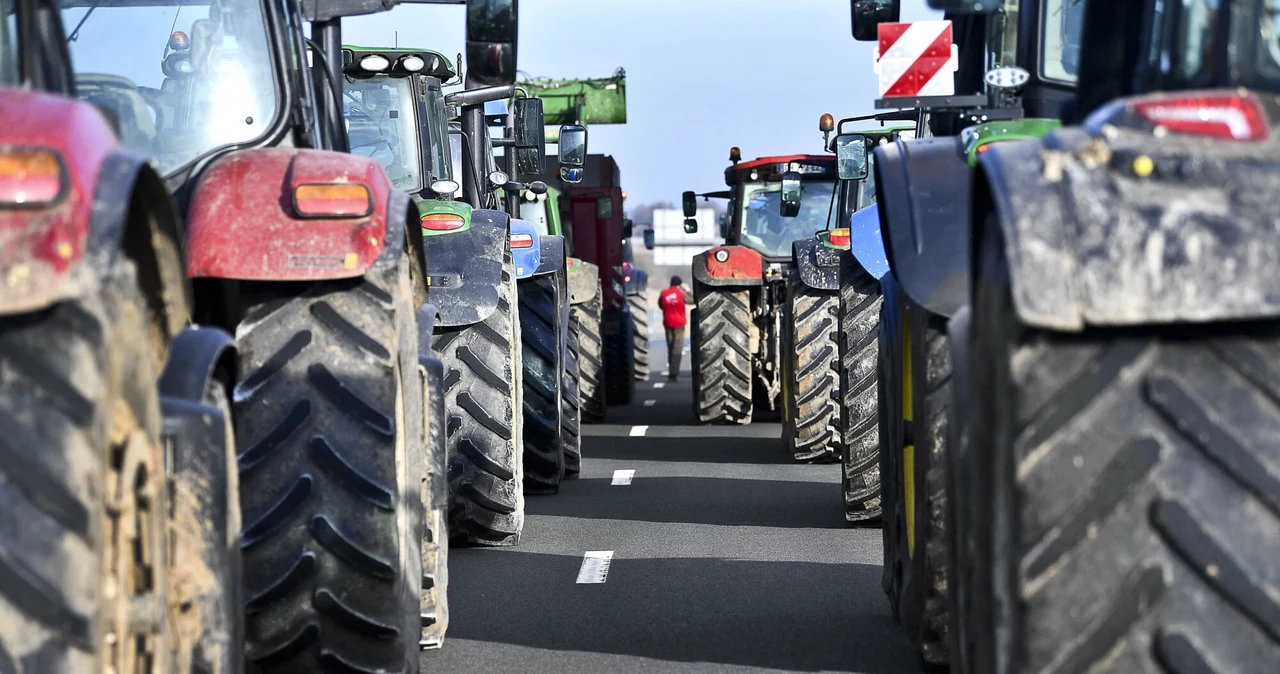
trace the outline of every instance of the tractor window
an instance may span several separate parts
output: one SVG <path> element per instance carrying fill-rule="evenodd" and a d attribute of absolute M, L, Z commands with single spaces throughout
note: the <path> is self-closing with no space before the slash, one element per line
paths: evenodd
<path fill-rule="evenodd" d="M 450 156 L 453 179 L 461 184 L 464 173 L 464 158 L 463 137 L 459 128 L 455 126 L 451 126 L 449 136 Z M 460 189 L 455 197 L 461 194 Z"/>
<path fill-rule="evenodd" d="M 451 138 L 448 132 L 448 120 L 443 93 L 437 85 L 427 86 L 426 95 L 426 101 L 430 139 L 431 173 L 437 180 L 453 180 L 455 175 L 451 155 Z"/>
<path fill-rule="evenodd" d="M 988 17 L 987 32 L 990 37 L 988 41 L 987 68 L 993 68 L 1003 66 L 1017 65 L 1017 37 L 1020 0 L 1005 0 L 999 10 Z"/>
<path fill-rule="evenodd" d="M 876 201 L 874 162 L 874 153 L 868 153 L 868 166 L 867 177 L 862 181 L 861 188 L 861 193 L 858 204 L 859 210 L 875 203 Z"/>
<path fill-rule="evenodd" d="M 1258 62 L 1262 73 L 1273 79 L 1280 79 L 1280 0 L 1269 0 L 1261 4 L 1260 11 L 1262 15 L 1259 22 L 1261 29 L 1259 54 Z"/>
<path fill-rule="evenodd" d="M 1077 82 L 1085 4 L 1085 0 L 1046 0 L 1042 13 L 1042 29 L 1040 74 L 1047 79 L 1073 83 Z"/>
<path fill-rule="evenodd" d="M 262 3 L 256 0 L 61 0 L 62 14 L 79 97 L 90 102 L 111 117 L 125 146 L 153 159 L 161 174 L 168 175 L 226 146 L 250 143 L 265 136 L 284 107 L 277 94 L 277 76 Z"/>
<path fill-rule="evenodd" d="M 745 185 L 741 208 L 742 226 L 741 242 L 768 257 L 782 257 L 791 255 L 793 241 L 811 236 L 820 231 L 830 228 L 829 220 L 837 216 L 830 207 L 835 186 L 834 182 L 805 181 L 801 185 L 801 212 L 794 218 L 785 218 L 780 214 L 781 182 L 759 183 L 749 183 Z"/>
<path fill-rule="evenodd" d="M 377 77 L 344 83 L 343 111 L 352 153 L 374 159 L 382 164 L 395 188 L 410 191 L 417 191 L 423 188 L 417 124 L 415 116 L 416 107 L 409 77 Z"/>
<path fill-rule="evenodd" d="M 536 230 L 542 235 L 550 235 L 549 224 L 545 198 L 530 201 L 526 199 L 522 199 L 520 203 L 520 219 L 526 220 L 533 224 Z"/>

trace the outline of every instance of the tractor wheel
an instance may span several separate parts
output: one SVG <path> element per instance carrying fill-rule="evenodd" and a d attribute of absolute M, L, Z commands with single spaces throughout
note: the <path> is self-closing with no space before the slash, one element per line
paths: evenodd
<path fill-rule="evenodd" d="M 648 307 L 645 298 L 645 293 L 628 295 L 628 302 L 632 316 L 634 351 L 633 357 L 634 363 L 634 376 L 636 381 L 649 381 L 651 369 L 650 354 L 650 345 L 651 333 Z"/>
<path fill-rule="evenodd" d="M 634 397 L 635 385 L 635 369 L 633 327 L 629 312 L 619 311 L 611 317 L 619 330 L 617 335 L 606 336 L 604 348 L 606 401 L 608 405 L 629 405 Z"/>
<path fill-rule="evenodd" d="M 519 310 L 522 338 L 523 377 L 524 469 L 523 489 L 526 495 L 544 495 L 557 493 L 565 471 L 565 459 L 561 442 L 561 409 L 562 353 L 560 335 L 562 329 L 558 299 L 558 277 L 554 274 L 548 274 L 518 281 Z"/>
<path fill-rule="evenodd" d="M 842 488 L 846 522 L 862 522 L 881 517 L 877 380 L 878 341 L 877 334 L 882 299 L 878 287 L 862 292 L 851 285 L 842 284 L 840 295 L 841 316 L 840 321 L 840 449 L 842 468 Z"/>
<path fill-rule="evenodd" d="M 790 278 L 786 305 L 784 312 L 783 338 L 785 366 L 782 371 L 788 448 L 795 460 L 803 462 L 828 462 L 838 458 L 841 440 L 839 433 L 840 408 L 838 335 L 840 297 L 838 293 L 813 289 L 800 281 L 797 274 Z"/>
<path fill-rule="evenodd" d="M 1041 330 L 1020 321 L 1011 298 L 1004 243 L 996 223 L 988 217 L 980 248 L 972 318 L 971 391 L 977 391 L 970 428 L 971 474 L 979 489 L 971 490 L 982 518 L 971 522 L 977 554 L 973 564 L 975 602 L 989 600 L 991 611 L 967 614 L 974 655 L 968 671 L 992 671 L 982 663 L 1001 662 L 1010 673 L 1050 671 L 1273 672 L 1280 661 L 1280 565 L 1280 459 L 1275 440 L 1280 427 L 1280 330 L 1276 321 L 1206 325 L 1178 324 L 1129 328 L 1090 328 L 1069 335 Z"/>
<path fill-rule="evenodd" d="M 565 356 L 565 366 L 563 370 L 562 389 L 561 442 L 565 465 L 564 479 L 576 479 L 580 476 L 582 458 L 581 449 L 581 403 L 579 395 L 580 374 L 579 369 L 579 339 L 580 325 L 576 317 L 571 317 L 566 343 Z"/>
<path fill-rule="evenodd" d="M 234 400 L 240 460 L 246 600 L 246 659 L 258 668 L 286 671 L 418 671 L 424 506 L 420 491 L 424 476 L 422 390 L 417 370 L 418 352 L 407 256 L 392 270 L 370 272 L 364 278 L 299 285 L 268 283 L 249 287 L 250 312 L 236 328 L 239 362 Z"/>
<path fill-rule="evenodd" d="M 437 329 L 433 347 L 445 365 L 445 400 L 449 416 L 447 422 L 450 495 L 449 533 L 453 541 L 473 545 L 497 546 L 517 544 L 524 523 L 522 406 L 521 333 L 515 304 L 518 296 L 509 250 L 504 258 L 501 286 L 497 309 L 480 324 Z"/>
<path fill-rule="evenodd" d="M 699 423 L 729 423 L 746 424 L 751 421 L 752 406 L 751 383 L 752 367 L 749 343 L 751 321 L 749 291 L 742 289 L 722 289 L 695 283 L 695 294 L 697 305 L 695 335 L 697 339 L 692 349 L 697 369 L 694 395 Z"/>
<path fill-rule="evenodd" d="M 420 635 L 420 646 L 424 649 L 436 649 L 441 647 L 448 628 L 449 616 L 447 591 L 448 585 L 448 488 L 446 427 L 447 417 L 444 401 L 444 365 L 433 352 L 424 355 L 426 374 L 424 396 L 427 406 L 426 442 L 424 452 L 426 469 L 423 487 L 423 500 L 426 505 L 425 526 L 422 548 L 423 584 L 421 598 L 422 629 Z"/>
<path fill-rule="evenodd" d="M 571 307 L 572 316 L 579 321 L 579 358 L 581 417 L 582 422 L 602 422 L 605 418 L 607 409 L 605 400 L 603 339 L 601 326 L 602 308 L 601 291 L 589 300 Z"/>
<path fill-rule="evenodd" d="M 132 264 L 124 261 L 105 271 L 100 292 L 35 312 L 0 319 L 0 484 L 0 671 L 25 673 L 118 671 L 164 674 L 173 670 L 168 617 L 179 608 L 169 606 L 166 466 L 161 443 L 161 419 L 146 302 L 141 297 Z"/>

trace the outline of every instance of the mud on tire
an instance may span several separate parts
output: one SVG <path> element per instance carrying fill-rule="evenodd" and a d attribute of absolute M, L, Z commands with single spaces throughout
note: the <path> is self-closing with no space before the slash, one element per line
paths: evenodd
<path fill-rule="evenodd" d="M 571 306 L 571 316 L 577 320 L 579 325 L 579 394 L 581 402 L 581 421 L 586 422 L 602 422 L 605 418 L 607 408 L 606 406 L 604 380 L 604 346 L 601 326 L 602 314 L 602 290 L 598 290 L 590 300 Z"/>
<path fill-rule="evenodd" d="M 1008 672 L 1059 671 L 1128 672 L 1274 671 L 1280 659 L 1280 565 L 1280 459 L 1275 440 L 1280 431 L 1280 328 L 1275 322 L 1085 330 L 1077 335 L 1045 332 L 1020 323 L 1011 304 L 1002 241 L 990 221 L 978 257 L 980 269 L 973 308 L 972 391 L 978 391 L 970 431 L 971 479 L 984 487 L 973 491 L 977 518 L 968 517 L 977 555 L 964 561 L 974 578 L 972 606 L 995 599 L 994 611 L 966 613 L 974 657 L 966 671 L 988 671 L 993 658 L 1007 658 Z"/>
<path fill-rule="evenodd" d="M 558 297 L 558 280 L 556 274 L 548 274 L 518 281 L 519 313 L 523 367 L 524 480 L 523 487 L 525 494 L 557 494 L 565 471 L 565 459 L 561 442 L 561 412 L 562 353 L 560 335 L 562 329 Z"/>
<path fill-rule="evenodd" d="M 369 272 L 364 278 L 308 284 L 261 284 L 257 303 L 236 329 L 240 360 L 235 393 L 244 531 L 247 661 L 264 670 L 310 672 L 332 669 L 417 671 L 424 506 L 419 492 L 424 468 L 421 450 L 423 405 L 407 258 L 402 258 L 394 268 Z"/>
<path fill-rule="evenodd" d="M 580 324 L 577 318 L 571 315 L 567 333 L 562 383 L 561 444 L 565 465 L 564 479 L 576 479 L 580 475 L 582 459 L 581 446 L 581 401 L 579 393 L 580 374 L 579 369 L 579 342 Z"/>
<path fill-rule="evenodd" d="M 104 272 L 103 285 L 86 297 L 27 314 L 0 318 L 0 513 L 0 644 L 0 671 L 25 673 L 97 671 L 100 666 L 159 674 L 171 671 L 168 613 L 165 465 L 160 446 L 161 419 L 146 311 L 131 262 L 120 262 Z M 130 616 L 129 602 L 156 602 L 158 614 Z M 109 584 L 122 590 L 112 598 L 101 591 Z M 113 634 L 115 646 L 103 648 L 107 634 Z"/>
<path fill-rule="evenodd" d="M 645 293 L 631 294 L 627 297 L 632 317 L 634 350 L 633 356 L 634 364 L 634 377 L 636 381 L 648 381 L 651 373 L 650 341 L 651 337 L 650 316 Z"/>
<path fill-rule="evenodd" d="M 445 366 L 445 403 L 449 416 L 446 423 L 448 445 L 450 509 L 449 532 L 454 542 L 475 545 L 516 545 L 524 523 L 522 424 L 518 413 L 522 405 L 520 333 L 516 303 L 518 297 L 509 248 L 504 256 L 502 282 L 497 309 L 481 323 L 462 327 L 437 328 L 433 346 Z"/>
<path fill-rule="evenodd" d="M 803 283 L 796 274 L 788 279 L 787 305 L 784 310 L 784 357 L 783 379 L 787 449 L 798 462 L 826 462 L 838 458 L 842 438 L 839 433 L 839 312 L 840 298 L 838 293 L 811 288 Z"/>
<path fill-rule="evenodd" d="M 693 357 L 697 361 L 694 382 L 694 398 L 699 423 L 730 423 L 745 424 L 750 422 L 752 409 L 751 381 L 752 365 L 749 343 L 751 319 L 748 289 L 720 289 L 695 282 L 694 288 L 696 304 Z"/>
<path fill-rule="evenodd" d="M 854 283 L 842 269 L 839 338 L 840 410 L 839 426 L 843 500 L 846 522 L 868 521 L 880 517 L 881 509 L 877 381 L 878 340 L 877 334 L 882 298 L 878 283 Z M 846 259 L 844 266 L 853 266 L 853 262 Z"/>

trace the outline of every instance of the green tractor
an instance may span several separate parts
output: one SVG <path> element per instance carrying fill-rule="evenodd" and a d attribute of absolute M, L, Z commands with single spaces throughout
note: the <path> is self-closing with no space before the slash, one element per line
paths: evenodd
<path fill-rule="evenodd" d="M 1040 139 L 996 145 L 977 157 L 966 220 L 972 229 L 967 302 L 948 326 L 959 420 L 947 460 L 950 524 L 953 666 L 960 673 L 1275 671 L 1280 659 L 1280 453 L 1274 437 L 1280 421 L 1277 386 L 1280 357 L 1275 251 L 1280 245 L 1280 6 L 1268 1 L 1179 2 L 1048 3 L 1039 16 L 1051 37 L 1061 16 L 1081 11 L 1079 61 L 1048 59 L 1037 64 L 1037 73 L 1080 78 L 1065 127 Z M 969 10 L 995 6 L 965 0 Z"/>
<path fill-rule="evenodd" d="M 926 664 L 943 665 L 950 659 L 946 508 L 948 499 L 945 468 L 949 448 L 953 371 L 946 323 L 968 299 L 971 240 L 967 213 L 976 158 L 1001 143 L 1038 138 L 1058 127 L 1074 91 L 1082 5 L 1072 0 L 1004 0 L 990 3 L 989 14 L 947 12 L 958 48 L 955 90 L 964 95 L 881 99 L 876 107 L 913 110 L 921 138 L 877 145 L 868 160 L 875 184 L 877 208 L 889 270 L 880 280 L 882 300 L 878 333 L 879 450 L 884 550 L 883 586 L 895 614 Z M 877 39 L 877 25 L 897 21 L 898 0 L 870 0 L 854 3 L 853 26 L 855 39 Z"/>

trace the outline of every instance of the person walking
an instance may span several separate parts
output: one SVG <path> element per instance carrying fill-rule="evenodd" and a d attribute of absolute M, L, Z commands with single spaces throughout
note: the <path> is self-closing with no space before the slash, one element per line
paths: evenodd
<path fill-rule="evenodd" d="M 681 362 L 687 318 L 686 305 L 694 305 L 691 289 L 684 285 L 679 276 L 672 276 L 669 287 L 660 293 L 658 304 L 663 313 L 663 321 L 668 351 L 668 381 L 676 382 Z"/>

